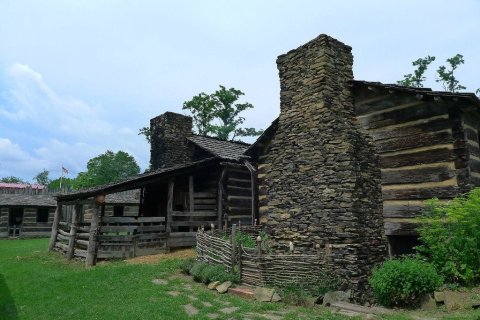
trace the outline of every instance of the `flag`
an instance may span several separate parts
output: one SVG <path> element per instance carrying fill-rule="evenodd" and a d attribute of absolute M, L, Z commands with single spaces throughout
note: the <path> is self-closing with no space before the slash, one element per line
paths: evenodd
<path fill-rule="evenodd" d="M 65 173 L 63 174 L 68 174 L 69 172 L 67 168 L 66 170 L 66 168 L 62 166 L 62 174 Z"/>

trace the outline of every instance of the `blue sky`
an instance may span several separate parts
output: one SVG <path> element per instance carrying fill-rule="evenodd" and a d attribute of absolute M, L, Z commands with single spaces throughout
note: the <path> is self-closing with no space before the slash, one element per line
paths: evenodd
<path fill-rule="evenodd" d="M 246 114 L 246 126 L 266 128 L 279 113 L 279 83 L 275 60 L 277 56 L 297 47 L 322 33 L 328 34 L 351 46 L 354 54 L 354 73 L 356 79 L 393 83 L 412 70 L 411 61 L 429 54 L 437 56 L 437 60 L 428 72 L 428 86 L 441 91 L 441 86 L 434 81 L 436 68 L 457 53 L 463 54 L 466 62 L 457 72 L 457 77 L 470 93 L 480 87 L 480 0 L 444 1 L 393 0 L 333 1 L 116 1 L 48 1 L 0 0 L 0 177 L 15 175 L 29 181 L 43 169 L 49 170 L 51 178 L 60 177 L 62 165 L 69 169 L 71 177 L 84 170 L 89 159 L 108 150 L 123 150 L 133 155 L 143 170 L 149 165 L 149 147 L 144 138 L 137 135 L 138 129 L 149 124 L 149 119 L 167 111 L 184 113 L 181 109 L 182 103 L 200 92 L 213 92 L 221 84 L 245 91 L 245 100 L 256 106 Z"/>

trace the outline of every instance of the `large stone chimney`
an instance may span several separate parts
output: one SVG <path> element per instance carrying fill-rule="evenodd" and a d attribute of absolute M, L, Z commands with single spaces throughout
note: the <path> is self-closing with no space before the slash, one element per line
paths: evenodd
<path fill-rule="evenodd" d="M 151 156 L 150 163 L 153 170 L 174 165 L 183 164 L 190 161 L 190 154 L 187 142 L 186 137 L 192 134 L 192 118 L 187 116 L 171 112 L 167 112 L 150 120 L 151 140 Z"/>
<path fill-rule="evenodd" d="M 385 259 L 386 251 L 382 212 L 381 178 L 376 149 L 366 134 L 362 132 L 355 119 L 353 98 L 349 83 L 353 79 L 351 47 L 344 44 L 326 35 L 321 35 L 315 39 L 298 48 L 278 57 L 277 63 L 281 87 L 281 109 L 277 131 L 271 142 L 270 148 L 264 158 L 266 168 L 264 186 L 268 208 L 266 224 L 277 246 L 276 251 L 282 251 L 291 240 L 297 253 L 313 253 L 321 249 L 331 263 L 330 272 L 335 273 L 347 283 L 356 293 L 356 300 L 360 300 L 368 285 L 367 280 L 373 265 Z"/>

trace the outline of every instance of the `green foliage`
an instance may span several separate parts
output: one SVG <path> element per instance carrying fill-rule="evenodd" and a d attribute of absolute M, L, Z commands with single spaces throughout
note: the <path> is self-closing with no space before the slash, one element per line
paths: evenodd
<path fill-rule="evenodd" d="M 20 178 L 13 176 L 7 176 L 9 177 L 4 177 L 0 178 L 0 182 L 9 183 L 15 183 L 28 184 Z"/>
<path fill-rule="evenodd" d="M 64 178 L 59 178 L 52 180 L 51 181 L 48 185 L 48 188 L 52 190 L 59 190 L 60 188 L 60 182 L 61 180 L 61 185 L 63 190 L 72 190 L 75 183 L 75 179 L 68 178 L 66 177 L 62 177 Z"/>
<path fill-rule="evenodd" d="M 300 286 L 297 284 L 286 284 L 288 285 L 281 286 L 276 288 L 276 292 L 282 297 L 282 301 L 286 304 L 300 306 L 307 306 L 309 299 L 312 299 L 312 296 Z"/>
<path fill-rule="evenodd" d="M 50 184 L 51 180 L 49 177 L 49 171 L 44 169 L 43 171 L 39 173 L 33 178 L 38 184 L 42 185 L 47 186 Z"/>
<path fill-rule="evenodd" d="M 463 55 L 457 53 L 455 56 L 446 60 L 450 64 L 450 69 L 448 69 L 444 66 L 440 66 L 437 70 L 438 77 L 435 82 L 441 82 L 443 87 L 446 91 L 455 92 L 466 89 L 466 86 L 460 85 L 459 81 L 455 78 L 454 73 L 458 66 L 464 63 Z"/>
<path fill-rule="evenodd" d="M 401 259 L 394 259 L 384 262 L 382 266 L 373 270 L 373 273 L 369 281 L 372 287 L 374 295 L 379 303 L 386 306 L 392 306 L 412 308 L 418 304 L 422 295 L 431 293 L 442 285 L 443 281 L 442 277 L 438 275 L 433 265 L 424 261 L 409 257 Z"/>
<path fill-rule="evenodd" d="M 412 61 L 412 65 L 418 69 L 414 70 L 414 75 L 410 74 L 404 75 L 404 79 L 396 82 L 399 85 L 410 87 L 415 87 L 419 88 L 423 87 L 423 83 L 426 79 L 424 75 L 429 65 L 435 60 L 435 56 L 429 56 L 424 58 L 420 58 L 413 62 Z"/>
<path fill-rule="evenodd" d="M 152 135 L 151 131 L 149 127 L 143 127 L 139 129 L 139 131 L 138 135 L 144 135 L 148 143 L 151 143 L 151 135 Z"/>
<path fill-rule="evenodd" d="M 195 281 L 201 282 L 207 284 L 216 281 L 224 282 L 226 281 L 230 281 L 234 283 L 239 283 L 239 275 L 237 271 L 233 272 L 227 272 L 224 266 L 219 264 L 210 264 L 203 262 L 196 261 L 198 262 L 194 262 L 190 269 L 190 275 L 192 275 Z"/>
<path fill-rule="evenodd" d="M 447 203 L 443 203 L 436 199 L 430 200 L 426 209 L 422 224 L 417 230 L 419 234 L 422 245 L 417 248 L 420 253 L 426 256 L 428 260 L 434 264 L 440 274 L 444 276 L 447 282 L 469 285 L 480 283 L 480 188 L 476 188 L 468 193 L 466 196 L 458 197 Z"/>
<path fill-rule="evenodd" d="M 245 118 L 239 115 L 244 111 L 253 108 L 253 105 L 249 103 L 236 103 L 240 97 L 245 94 L 241 91 L 233 88 L 227 89 L 220 84 L 220 89 L 209 95 L 203 92 L 193 97 L 191 100 L 184 102 L 183 109 L 188 110 L 192 113 L 194 124 L 198 134 L 206 136 L 211 134 L 220 139 L 225 140 L 233 140 L 237 137 L 244 136 L 257 136 L 263 132 L 252 128 L 240 128 L 239 126 L 244 123 Z"/>
<path fill-rule="evenodd" d="M 183 273 L 186 274 L 190 274 L 190 270 L 191 270 L 195 262 L 195 258 L 190 258 L 183 260 L 180 264 L 180 268 Z"/>
<path fill-rule="evenodd" d="M 332 291 L 336 291 L 339 289 L 341 282 L 335 275 L 329 274 L 318 274 L 308 280 L 296 281 L 284 283 L 276 287 L 276 290 L 287 304 L 300 305 L 306 305 L 310 299 L 323 297 L 325 293 Z"/>
<path fill-rule="evenodd" d="M 255 248 L 256 246 L 256 242 L 249 234 L 241 232 L 242 231 L 237 231 L 235 235 L 235 243 L 237 246 L 241 246 L 240 245 L 246 248 Z"/>
<path fill-rule="evenodd" d="M 80 172 L 75 180 L 73 187 L 76 189 L 86 188 L 115 182 L 125 179 L 140 172 L 140 168 L 133 157 L 124 151 L 119 151 L 115 153 L 111 151 L 106 152 L 89 160 L 87 164 L 87 172 Z"/>

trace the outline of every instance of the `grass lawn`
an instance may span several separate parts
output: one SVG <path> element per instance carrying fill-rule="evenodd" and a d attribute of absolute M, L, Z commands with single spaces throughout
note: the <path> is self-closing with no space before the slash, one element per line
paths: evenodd
<path fill-rule="evenodd" d="M 47 253 L 48 239 L 33 239 L 31 240 L 0 240 L 0 319 L 177 319 L 258 319 L 351 319 L 343 316 L 331 314 L 328 310 L 321 308 L 293 308 L 280 303 L 259 303 L 227 295 L 220 295 L 178 273 L 179 259 L 162 260 L 153 264 L 130 264 L 122 261 L 105 263 L 86 270 L 83 263 L 67 261 L 57 253 Z M 385 318 L 390 320 L 410 319 L 412 315 L 424 319 L 438 318 L 451 319 L 480 319 L 480 313 L 476 311 L 451 315 L 420 313 L 404 313 Z M 159 284 L 152 283 L 152 279 L 162 279 Z"/>

